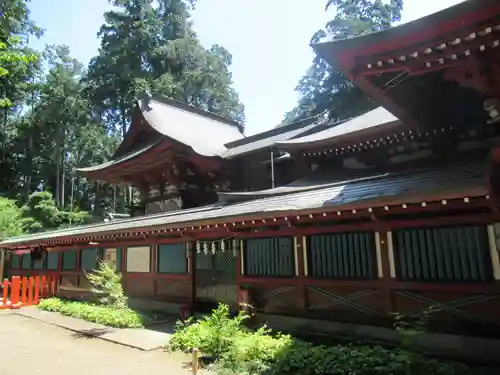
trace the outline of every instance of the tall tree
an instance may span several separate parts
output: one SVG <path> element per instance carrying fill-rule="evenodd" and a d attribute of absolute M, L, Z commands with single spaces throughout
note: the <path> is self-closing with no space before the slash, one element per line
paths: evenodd
<path fill-rule="evenodd" d="M 12 153 L 10 149 L 18 132 L 17 122 L 14 116 L 19 114 L 29 99 L 33 102 L 34 94 L 36 89 L 35 78 L 40 71 L 39 61 L 39 54 L 28 48 L 27 44 L 30 37 L 39 37 L 42 32 L 29 17 L 28 0 L 5 0 L 0 2 L 0 173 L 2 177 L 0 184 L 0 191 L 4 193 L 15 191 L 19 182 L 16 164 L 21 155 Z"/>
<path fill-rule="evenodd" d="M 233 87 L 229 68 L 232 61 L 232 55 L 221 46 L 215 45 L 207 49 L 198 42 L 190 21 L 190 13 L 196 0 L 112 0 L 113 10 L 105 14 L 105 23 L 100 30 L 101 48 L 86 70 L 71 56 L 68 46 L 49 46 L 41 53 L 27 49 L 29 38 L 39 36 L 42 32 L 29 18 L 29 0 L 0 0 L 0 102 L 3 107 L 0 111 L 0 193 L 17 201 L 17 208 L 22 207 L 22 228 L 32 232 L 86 221 L 86 210 L 98 218 L 105 209 L 100 203 L 105 201 L 125 210 L 128 195 L 115 187 L 101 186 L 74 173 L 74 168 L 102 163 L 110 158 L 128 125 L 134 97 L 145 91 L 161 94 L 240 121 L 244 121 L 243 108 Z M 6 217 L 15 211 L 16 206 L 5 204 Z"/>
<path fill-rule="evenodd" d="M 110 129 L 124 133 L 128 125 L 132 100 L 143 91 L 153 92 L 244 122 L 244 109 L 233 86 L 229 68 L 232 58 L 228 51 L 218 45 L 206 50 L 198 41 L 189 19 L 191 10 L 196 1 L 172 0 L 112 0 L 115 10 L 105 13 L 105 23 L 100 29 L 101 45 L 98 56 L 91 60 L 87 79 L 92 95 L 95 110 L 108 125 Z"/>
<path fill-rule="evenodd" d="M 27 39 L 31 36 L 39 37 L 42 33 L 41 29 L 37 27 L 29 17 L 28 0 L 4 0 L 0 2 L 0 108 L 9 108 L 17 104 L 24 99 L 24 95 L 27 90 L 26 80 L 30 75 L 30 66 L 37 61 L 39 56 L 35 53 L 27 48 Z"/>
<path fill-rule="evenodd" d="M 299 94 L 299 99 L 295 108 L 285 114 L 283 124 L 289 123 L 321 113 L 327 112 L 332 121 L 337 121 L 361 114 L 374 107 L 375 103 L 347 79 L 343 75 L 339 70 L 333 68 L 318 56 L 315 56 L 312 65 L 298 83 L 296 90 Z M 378 31 L 392 27 L 393 23 L 400 20 L 403 6 L 403 0 L 391 0 L 387 2 L 380 0 L 329 0 L 326 4 L 326 10 L 333 8 L 336 12 L 334 18 L 326 24 L 325 28 L 315 33 L 311 40 L 312 44 L 327 39 L 342 39 Z"/>

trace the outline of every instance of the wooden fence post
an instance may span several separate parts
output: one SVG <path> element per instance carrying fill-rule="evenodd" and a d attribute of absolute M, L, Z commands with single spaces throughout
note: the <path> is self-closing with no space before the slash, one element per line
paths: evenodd
<path fill-rule="evenodd" d="M 23 277 L 21 283 L 21 301 L 23 305 L 26 305 L 27 301 L 27 289 L 28 281 L 27 277 Z"/>
<path fill-rule="evenodd" d="M 40 300 L 40 276 L 35 276 L 35 289 L 34 300 L 34 304 L 38 304 Z"/>
<path fill-rule="evenodd" d="M 28 305 L 33 305 L 34 297 L 34 277 L 32 276 L 30 276 L 28 280 Z"/>
<path fill-rule="evenodd" d="M 20 295 L 20 288 L 21 280 L 19 276 L 14 276 L 12 277 L 11 286 L 11 294 L 10 292 L 11 298 L 11 303 L 14 308 L 18 305 L 19 305 L 20 299 L 19 301 Z"/>

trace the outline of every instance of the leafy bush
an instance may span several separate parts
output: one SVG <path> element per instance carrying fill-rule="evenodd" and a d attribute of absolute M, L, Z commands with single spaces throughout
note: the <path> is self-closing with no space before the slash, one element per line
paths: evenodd
<path fill-rule="evenodd" d="M 231 318 L 229 312 L 229 307 L 221 303 L 216 310 L 214 310 L 212 314 L 201 319 L 196 322 L 191 318 L 184 322 L 177 322 L 175 330 L 178 334 L 174 334 L 170 340 L 169 345 L 172 350 L 189 351 L 195 348 L 199 349 L 204 355 L 215 356 L 219 356 L 227 350 L 235 336 L 248 331 L 242 326 L 242 322 L 248 317 L 241 313 L 236 318 Z"/>
<path fill-rule="evenodd" d="M 57 312 L 63 315 L 81 319 L 111 327 L 122 328 L 141 328 L 150 323 L 150 318 L 135 311 L 128 308 L 122 308 L 118 309 L 113 307 L 93 304 L 85 302 L 63 300 L 56 298 L 51 298 L 40 301 L 38 308 L 45 311 Z"/>
<path fill-rule="evenodd" d="M 103 305 L 120 309 L 123 309 L 127 307 L 127 298 L 124 293 L 121 278 L 121 274 L 117 272 L 115 268 L 107 263 L 99 260 L 99 264 L 97 269 L 90 273 L 86 273 L 86 277 L 92 286 L 92 292 L 98 296 L 99 302 Z"/>
<path fill-rule="evenodd" d="M 66 227 L 69 225 L 78 225 L 86 223 L 91 220 L 91 216 L 87 213 L 82 211 L 72 212 L 61 211 L 58 207 L 51 193 L 47 191 L 40 192 L 35 192 L 30 195 L 27 202 L 22 207 L 22 223 L 28 232 L 33 233 L 62 227 Z"/>
<path fill-rule="evenodd" d="M 333 346 L 315 345 L 295 339 L 288 335 L 274 334 L 264 326 L 254 332 L 241 325 L 248 317 L 241 314 L 234 318 L 230 318 L 228 306 L 220 305 L 212 314 L 198 321 L 191 320 L 186 323 L 179 322 L 169 344 L 169 349 L 187 352 L 197 347 L 203 354 L 218 357 L 215 366 L 220 374 L 255 375 L 259 374 L 274 375 L 314 375 L 318 374 L 359 375 L 451 375 L 470 374 L 471 369 L 462 364 L 435 360 L 410 351 L 404 347 L 400 349 L 389 349 L 376 345 L 337 345 Z"/>
<path fill-rule="evenodd" d="M 24 227 L 22 221 L 22 214 L 21 209 L 17 206 L 15 201 L 0 196 L 0 239 L 3 239 L 15 236 L 20 235 L 24 232 Z"/>

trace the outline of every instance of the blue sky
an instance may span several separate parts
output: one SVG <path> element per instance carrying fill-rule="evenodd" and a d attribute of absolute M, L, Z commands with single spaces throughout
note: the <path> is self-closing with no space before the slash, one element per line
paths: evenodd
<path fill-rule="evenodd" d="M 246 108 L 247 126 L 246 134 L 250 135 L 273 127 L 281 121 L 285 112 L 293 107 L 297 99 L 294 89 L 298 81 L 312 61 L 313 53 L 309 45 L 310 36 L 325 24 L 333 15 L 332 11 L 324 13 L 325 0 L 200 0 L 193 16 L 195 27 L 203 44 L 207 46 L 216 43 L 223 45 L 233 54 L 233 64 L 232 69 L 235 86 Z M 73 56 L 86 64 L 97 51 L 99 44 L 96 34 L 103 22 L 102 13 L 111 8 L 106 0 L 32 0 L 31 9 L 33 19 L 46 31 L 44 37 L 32 44 L 37 48 L 43 48 L 45 44 L 65 44 L 69 46 Z M 404 0 L 403 22 L 413 20 L 460 2 L 460 0 Z"/>

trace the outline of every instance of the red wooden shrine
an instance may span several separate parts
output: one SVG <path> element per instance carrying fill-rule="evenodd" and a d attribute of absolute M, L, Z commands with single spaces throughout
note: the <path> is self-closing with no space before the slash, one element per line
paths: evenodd
<path fill-rule="evenodd" d="M 383 106 L 358 117 L 333 125 L 320 116 L 247 138 L 240 134 L 237 123 L 157 97 L 138 102 L 131 127 L 111 162 L 81 170 L 89 177 L 114 183 L 129 183 L 141 189 L 144 199 L 154 187 L 162 201 L 180 196 L 180 209 L 155 214 L 9 239 L 0 244 L 10 253 L 10 275 L 58 274 L 61 294 L 81 296 L 88 287 L 83 271 L 93 268 L 98 257 L 115 263 L 122 273 L 125 289 L 134 305 L 176 311 L 211 309 L 219 300 L 235 306 L 243 298 L 249 301 L 259 315 L 278 328 L 349 334 L 369 332 L 368 337 L 380 339 L 391 326 L 393 313 L 417 315 L 430 306 L 439 308 L 429 329 L 445 334 L 497 338 L 500 334 L 500 320 L 497 310 L 500 298 L 500 216 L 496 191 L 500 190 L 497 147 L 498 129 L 500 6 L 495 0 L 468 0 L 446 10 L 382 32 L 313 46 L 319 54 Z M 36 247 L 49 249 L 44 259 L 35 261 L 22 251 Z"/>

